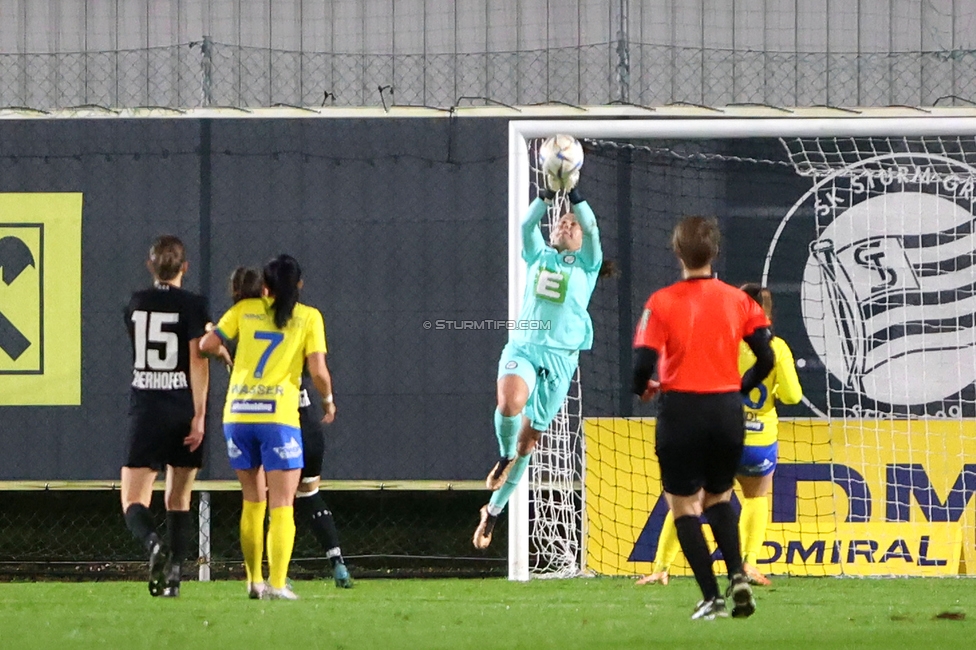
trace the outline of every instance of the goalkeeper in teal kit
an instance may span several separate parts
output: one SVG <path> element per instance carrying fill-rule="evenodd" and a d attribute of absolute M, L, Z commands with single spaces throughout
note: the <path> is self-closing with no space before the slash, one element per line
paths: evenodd
<path fill-rule="evenodd" d="M 480 521 L 472 542 L 477 549 L 488 548 L 496 521 L 528 467 L 531 455 L 542 434 L 560 411 L 577 368 L 579 352 L 592 347 L 593 329 L 587 307 L 598 277 L 610 273 L 609 263 L 605 265 L 595 215 L 574 187 L 568 196 L 572 209 L 558 220 L 551 230 L 549 246 L 543 238 L 539 225 L 556 193 L 546 188 L 530 205 L 522 223 L 522 257 L 528 266 L 522 307 L 517 328 L 511 331 L 498 365 L 497 400 L 494 422 L 501 457 L 488 476 L 485 484 L 494 492 L 488 504 L 481 509 Z"/>

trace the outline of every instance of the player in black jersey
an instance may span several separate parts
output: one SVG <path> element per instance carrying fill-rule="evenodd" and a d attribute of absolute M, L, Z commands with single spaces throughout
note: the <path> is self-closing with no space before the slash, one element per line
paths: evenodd
<path fill-rule="evenodd" d="M 297 526 L 310 529 L 321 545 L 332 565 L 335 584 L 340 588 L 351 588 L 353 584 L 340 550 L 338 535 L 333 516 L 319 492 L 319 488 L 324 450 L 323 411 L 321 407 L 321 401 L 306 366 L 303 370 L 299 400 L 299 414 L 302 439 L 304 464 L 294 506 L 294 513 Z M 246 298 L 261 297 L 263 290 L 263 273 L 259 270 L 239 266 L 231 276 L 231 295 L 235 303 Z"/>
<path fill-rule="evenodd" d="M 206 298 L 180 288 L 188 267 L 183 243 L 175 236 L 160 236 L 152 245 L 147 265 L 154 278 L 154 287 L 135 292 L 125 310 L 125 318 L 133 351 L 130 409 L 130 440 L 127 460 L 121 471 L 121 495 L 123 512 L 128 528 L 149 554 L 149 590 L 152 596 L 174 597 L 179 595 L 181 562 L 187 557 L 191 494 L 194 478 L 202 463 L 207 396 L 209 384 L 209 362 L 199 351 L 199 341 L 211 319 Z M 149 508 L 156 474 L 164 468 L 166 473 L 165 501 L 166 511 L 166 545 L 157 535 Z"/>

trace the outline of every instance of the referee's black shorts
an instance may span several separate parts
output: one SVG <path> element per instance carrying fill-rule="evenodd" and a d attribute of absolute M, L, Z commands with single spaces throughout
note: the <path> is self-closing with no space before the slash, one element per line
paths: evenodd
<path fill-rule="evenodd" d="M 138 408 L 130 411 L 130 441 L 125 467 L 136 468 L 151 468 L 158 471 L 164 469 L 167 465 L 175 467 L 202 468 L 204 443 L 192 452 L 183 443 L 190 432 L 193 413 L 191 405 L 191 409 L 166 407 L 158 408 Z"/>
<path fill-rule="evenodd" d="M 692 496 L 702 489 L 711 494 L 720 494 L 732 488 L 743 447 L 745 433 L 743 404 L 740 392 L 708 394 L 670 391 L 661 394 L 656 430 L 656 451 L 659 461 L 664 492 L 678 496 Z"/>
<path fill-rule="evenodd" d="M 304 465 L 301 474 L 302 479 L 320 477 L 322 469 L 324 452 L 324 432 L 320 414 L 309 408 L 300 408 L 299 411 L 303 450 Z"/>

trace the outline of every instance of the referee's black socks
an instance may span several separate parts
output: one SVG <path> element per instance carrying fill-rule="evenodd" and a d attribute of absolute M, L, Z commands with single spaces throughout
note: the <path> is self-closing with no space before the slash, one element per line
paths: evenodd
<path fill-rule="evenodd" d="M 147 507 L 139 503 L 133 503 L 124 511 L 124 518 L 127 526 L 135 539 L 148 551 L 154 543 L 158 542 L 158 538 L 155 534 L 154 530 L 155 528 L 151 512 Z"/>
<path fill-rule="evenodd" d="M 704 601 L 719 597 L 718 585 L 712 567 L 712 559 L 707 546 L 702 529 L 700 519 L 696 516 L 687 515 L 675 518 L 674 522 L 681 548 L 692 569 L 697 582 L 702 592 Z"/>
<path fill-rule="evenodd" d="M 294 502 L 294 513 L 296 525 L 302 528 L 309 528 L 323 548 L 333 567 L 344 562 L 340 551 L 338 534 L 332 514 L 328 509 L 321 495 L 317 490 L 309 494 L 298 492 Z"/>
<path fill-rule="evenodd" d="M 740 541 L 738 527 L 738 518 L 730 502 L 720 502 L 703 511 L 713 532 L 713 535 L 725 561 L 730 579 L 735 574 L 742 572 L 742 562 Z"/>

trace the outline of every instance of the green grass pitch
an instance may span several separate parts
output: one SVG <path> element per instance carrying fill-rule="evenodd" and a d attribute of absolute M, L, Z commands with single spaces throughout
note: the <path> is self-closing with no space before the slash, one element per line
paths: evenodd
<path fill-rule="evenodd" d="M 338 590 L 329 582 L 297 581 L 295 589 L 302 599 L 296 602 L 247 601 L 242 582 L 185 583 L 179 600 L 151 599 L 144 583 L 0 583 L 0 648 L 108 648 L 112 650 L 147 648 L 235 648 L 384 649 L 599 648 L 747 648 L 754 649 L 825 648 L 973 648 L 976 636 L 976 620 L 966 615 L 976 601 L 976 582 L 965 579 L 776 579 L 772 587 L 757 589 L 758 612 L 747 620 L 689 621 L 690 612 L 699 595 L 692 579 L 677 578 L 668 586 L 636 586 L 633 580 L 602 578 L 513 583 L 503 580 L 363 580 L 352 590 Z"/>

